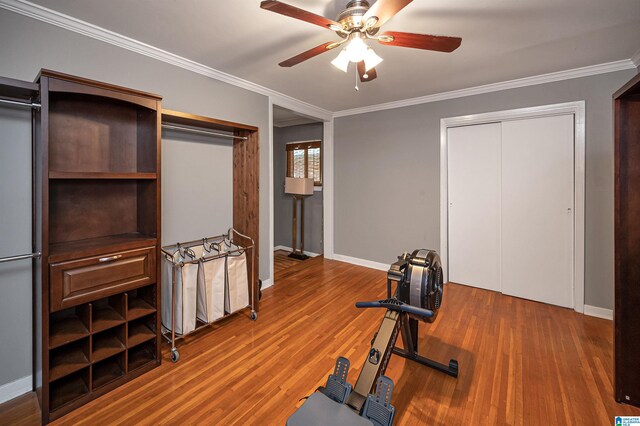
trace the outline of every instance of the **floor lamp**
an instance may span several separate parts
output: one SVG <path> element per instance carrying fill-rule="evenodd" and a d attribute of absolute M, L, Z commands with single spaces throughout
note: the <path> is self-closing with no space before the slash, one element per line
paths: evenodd
<path fill-rule="evenodd" d="M 307 258 L 310 257 L 304 254 L 304 200 L 305 196 L 313 195 L 314 189 L 314 178 L 295 178 L 285 177 L 285 193 L 293 195 L 293 208 L 292 231 L 292 251 L 289 255 L 289 257 L 301 260 L 309 259 Z M 297 251 L 297 244 L 296 240 L 297 234 L 297 203 L 300 199 L 301 211 L 301 216 L 300 221 L 301 225 L 300 240 L 300 251 Z"/>

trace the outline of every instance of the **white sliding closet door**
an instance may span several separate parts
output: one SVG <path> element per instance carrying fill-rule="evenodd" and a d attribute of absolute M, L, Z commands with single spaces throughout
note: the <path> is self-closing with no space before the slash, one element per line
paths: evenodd
<path fill-rule="evenodd" d="M 501 280 L 503 293 L 524 298 L 566 307 L 573 307 L 574 201 L 574 120 L 572 115 L 564 115 L 502 122 L 502 209 Z"/>
<path fill-rule="evenodd" d="M 452 128 L 448 129 L 448 201 L 449 251 L 448 255 L 449 281 L 496 291 L 500 291 L 500 155 L 501 129 L 500 122 L 480 125 Z"/>

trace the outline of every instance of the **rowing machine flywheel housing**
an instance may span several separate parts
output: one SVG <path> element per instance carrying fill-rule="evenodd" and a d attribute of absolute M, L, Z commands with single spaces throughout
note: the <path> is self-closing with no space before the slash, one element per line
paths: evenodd
<path fill-rule="evenodd" d="M 403 302 L 419 308 L 426 309 L 433 311 L 434 315 L 428 318 L 420 317 L 411 315 L 412 318 L 428 322 L 433 322 L 436 318 L 442 301 L 443 293 L 443 276 L 440 257 L 435 250 L 417 249 L 410 255 L 406 255 L 407 266 L 405 270 L 403 279 L 399 282 L 398 289 L 398 299 Z"/>

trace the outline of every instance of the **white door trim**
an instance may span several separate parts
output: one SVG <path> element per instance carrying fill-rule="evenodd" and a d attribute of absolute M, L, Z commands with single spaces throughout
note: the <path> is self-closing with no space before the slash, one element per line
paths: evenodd
<path fill-rule="evenodd" d="M 273 178 L 274 174 L 273 127 L 273 106 L 276 105 L 323 122 L 323 151 L 322 155 L 323 169 L 323 254 L 326 259 L 333 259 L 334 254 L 333 213 L 333 130 L 334 120 L 332 114 L 325 114 L 318 116 L 317 111 L 310 109 L 302 110 L 299 104 L 284 102 L 279 98 L 268 96 L 268 135 L 269 181 L 268 185 L 269 199 L 269 255 L 269 279 L 262 283 L 264 289 L 274 284 L 274 251 L 275 247 L 274 226 L 274 185 Z"/>
<path fill-rule="evenodd" d="M 584 276 L 585 254 L 584 242 L 585 224 L 585 100 L 565 103 L 532 107 L 447 118 L 441 119 L 440 126 L 441 141 L 440 160 L 440 179 L 441 183 L 440 194 L 440 254 L 443 266 L 445 283 L 448 279 L 448 157 L 447 128 L 512 120 L 556 115 L 573 114 L 575 130 L 574 151 L 574 201 L 575 205 L 574 230 L 574 311 L 584 313 Z"/>

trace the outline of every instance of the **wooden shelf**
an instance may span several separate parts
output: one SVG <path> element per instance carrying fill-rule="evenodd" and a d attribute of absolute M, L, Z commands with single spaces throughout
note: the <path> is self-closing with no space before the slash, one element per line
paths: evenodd
<path fill-rule="evenodd" d="M 125 322 L 124 318 L 112 307 L 109 305 L 94 307 L 93 311 L 92 332 L 97 333 L 101 331 L 109 329 L 122 324 Z"/>
<path fill-rule="evenodd" d="M 110 332 L 108 332 L 101 335 L 94 336 L 93 340 L 92 357 L 93 363 L 96 363 L 124 351 L 125 347 L 121 340 L 114 334 Z"/>
<path fill-rule="evenodd" d="M 157 173 L 138 173 L 140 172 L 126 173 L 100 172 L 75 172 L 49 171 L 49 179 L 157 179 Z"/>
<path fill-rule="evenodd" d="M 52 349 L 68 343 L 73 342 L 89 335 L 89 331 L 78 316 L 74 315 L 56 321 L 52 321 L 50 325 L 50 329 L 49 348 Z"/>
<path fill-rule="evenodd" d="M 129 324 L 129 331 L 127 343 L 129 348 L 131 348 L 147 341 L 154 339 L 156 335 L 147 325 L 141 322 L 135 322 Z"/>
<path fill-rule="evenodd" d="M 155 352 L 154 345 L 149 343 L 137 346 L 129 350 L 128 359 L 128 371 L 130 372 L 137 369 L 142 367 L 150 363 L 155 361 Z"/>
<path fill-rule="evenodd" d="M 176 111 L 164 109 L 162 111 L 162 121 L 163 123 L 194 127 L 210 130 L 224 131 L 229 132 L 242 131 L 257 132 L 258 128 L 254 126 L 239 123 L 216 119 L 209 117 Z"/>
<path fill-rule="evenodd" d="M 118 359 L 122 357 L 111 357 L 93 366 L 93 375 L 92 386 L 93 390 L 97 389 L 110 383 L 124 376 L 124 371 Z"/>
<path fill-rule="evenodd" d="M 85 378 L 87 371 L 82 371 L 50 384 L 50 410 L 53 411 L 62 407 L 88 394 L 88 389 L 87 382 Z"/>
<path fill-rule="evenodd" d="M 128 303 L 129 304 L 128 308 L 127 319 L 130 321 L 156 312 L 155 308 L 143 299 L 138 297 L 130 297 Z"/>
<path fill-rule="evenodd" d="M 155 246 L 157 239 L 152 236 L 139 233 L 128 233 L 123 234 L 59 243 L 49 245 L 49 263 L 55 263 L 80 257 L 86 257 L 104 254 L 115 251 L 120 251 Z"/>
<path fill-rule="evenodd" d="M 34 181 L 35 206 L 37 216 L 42 218 L 34 232 L 45 244 L 42 266 L 34 277 L 34 325 L 45 331 L 34 343 L 34 366 L 42 366 L 42 424 L 47 424 L 139 375 L 159 365 L 159 313 L 155 311 L 160 305 L 161 133 L 160 126 L 161 96 L 50 71 L 42 70 L 35 84 L 0 78 L 0 98 L 19 98 L 46 106 L 33 120 L 39 131 L 33 133 L 36 149 L 34 172 L 42 178 Z M 133 344 L 131 365 L 138 369 L 130 376 L 127 344 L 129 325 Z M 130 316 L 136 324 L 126 324 Z"/>
<path fill-rule="evenodd" d="M 71 349 L 61 348 L 63 349 L 51 353 L 49 376 L 49 381 L 52 382 L 77 371 L 89 365 L 89 361 L 81 347 L 77 345 Z"/>
<path fill-rule="evenodd" d="M 30 101 L 38 96 L 39 90 L 39 85 L 35 83 L 3 77 L 0 77 L 0 98 L 6 98 L 17 101 Z"/>

